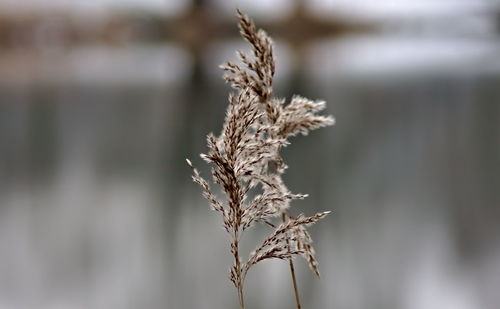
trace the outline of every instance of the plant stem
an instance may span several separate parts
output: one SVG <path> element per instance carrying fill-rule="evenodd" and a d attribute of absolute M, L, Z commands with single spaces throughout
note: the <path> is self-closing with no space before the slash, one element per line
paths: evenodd
<path fill-rule="evenodd" d="M 243 282 L 244 278 L 243 277 L 241 264 L 239 252 L 239 229 L 237 226 L 234 230 L 232 248 L 233 253 L 235 261 L 236 281 L 236 283 L 235 281 L 237 287 L 240 306 L 241 309 L 244 309 L 243 286 Z M 238 223 L 240 222 L 239 218 L 234 220 Z"/>
<path fill-rule="evenodd" d="M 242 286 L 238 288 L 239 300 L 240 304 L 240 308 L 243 309 L 244 309 L 244 303 L 243 292 L 243 288 Z"/>
<path fill-rule="evenodd" d="M 292 260 L 290 257 L 289 263 L 290 269 L 293 285 L 296 303 L 297 305 L 297 309 L 301 309 L 300 297 L 299 296 L 298 287 L 295 274 L 294 265 Z"/>
<path fill-rule="evenodd" d="M 289 262 L 290 272 L 291 274 L 294 291 L 295 298 L 297 307 L 297 309 L 301 309 L 301 305 L 297 281 L 296 279 L 294 266 L 292 258 L 290 256 Z M 288 238 L 287 237 L 286 241 L 288 252 L 290 252 L 290 246 Z M 283 222 L 286 222 L 287 218 L 285 212 L 284 214 L 283 212 L 282 217 Z"/>

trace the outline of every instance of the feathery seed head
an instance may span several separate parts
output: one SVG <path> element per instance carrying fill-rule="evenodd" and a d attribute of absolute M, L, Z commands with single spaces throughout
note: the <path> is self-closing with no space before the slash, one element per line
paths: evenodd
<path fill-rule="evenodd" d="M 208 183 L 193 166 L 190 160 L 186 159 L 187 164 L 193 169 L 193 180 L 202 187 L 203 195 L 210 203 L 211 207 L 222 215 L 224 228 L 231 237 L 231 252 L 235 260 L 230 271 L 230 279 L 242 295 L 243 281 L 248 270 L 254 265 L 261 261 L 273 258 L 290 259 L 295 255 L 300 255 L 305 258 L 313 272 L 319 276 L 319 272 L 311 237 L 305 228 L 323 218 L 331 212 L 323 212 L 307 217 L 301 215 L 294 217 L 288 213 L 291 200 L 306 198 L 306 194 L 292 194 L 283 182 L 282 175 L 287 167 L 279 151 L 289 143 L 288 138 L 299 134 L 307 135 L 310 131 L 334 124 L 334 117 L 317 114 L 325 109 L 326 105 L 325 101 L 315 101 L 295 95 L 287 105 L 284 99 L 274 98 L 272 85 L 275 69 L 273 42 L 266 32 L 257 28 L 251 19 L 238 9 L 240 35 L 252 46 L 252 54 L 248 55 L 240 51 L 236 51 L 242 65 L 228 62 L 219 67 L 225 71 L 224 80 L 236 90 L 230 95 L 223 127 L 220 136 L 207 135 L 208 154 L 201 154 L 201 158 L 212 166 L 212 174 L 214 182 L 219 185 L 226 198 L 223 203 L 212 192 Z M 261 222 L 273 228 L 273 232 L 252 252 L 245 264 L 241 261 L 239 250 L 240 235 L 257 222 Z M 256 191 L 252 199 L 247 201 L 248 191 Z M 283 222 L 279 224 L 271 222 L 282 216 Z"/>

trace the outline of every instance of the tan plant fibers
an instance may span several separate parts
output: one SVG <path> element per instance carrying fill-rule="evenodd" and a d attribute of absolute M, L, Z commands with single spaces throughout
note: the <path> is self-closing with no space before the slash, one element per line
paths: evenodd
<path fill-rule="evenodd" d="M 208 153 L 200 156 L 212 166 L 212 174 L 214 182 L 219 185 L 226 196 L 226 200 L 219 200 L 213 193 L 208 182 L 202 177 L 189 160 L 186 161 L 193 170 L 193 180 L 203 188 L 203 195 L 210 203 L 212 208 L 222 215 L 224 229 L 229 233 L 231 240 L 230 250 L 235 260 L 230 269 L 230 278 L 238 292 L 240 307 L 244 308 L 243 288 L 245 278 L 250 268 L 260 262 L 269 259 L 281 259 L 290 261 L 298 308 L 300 306 L 292 261 L 293 255 L 300 255 L 305 258 L 313 272 L 319 276 L 319 272 L 311 237 L 305 227 L 325 217 L 329 212 L 321 212 L 309 217 L 289 215 L 288 210 L 291 199 L 304 199 L 307 195 L 291 193 L 284 184 L 282 176 L 287 167 L 280 155 L 280 149 L 288 144 L 288 138 L 300 134 L 306 135 L 310 130 L 334 124 L 334 119 L 329 116 L 323 116 L 316 114 L 325 108 L 325 101 L 314 101 L 295 95 L 289 104 L 285 104 L 285 100 L 273 97 L 272 83 L 275 70 L 275 64 L 272 41 L 265 31 L 256 28 L 252 20 L 238 10 L 240 34 L 250 43 L 253 52 L 252 56 L 237 52 L 244 67 L 230 62 L 224 64 L 220 67 L 227 72 L 224 78 L 236 90 L 236 94 L 230 94 L 225 121 L 220 136 L 216 137 L 212 134 L 207 135 Z M 239 247 L 241 234 L 257 222 L 262 222 L 273 228 L 273 232 L 263 240 L 249 256 L 246 262 L 242 260 Z M 249 191 L 258 193 L 252 199 L 248 200 Z M 282 222 L 272 223 L 278 219 Z"/>

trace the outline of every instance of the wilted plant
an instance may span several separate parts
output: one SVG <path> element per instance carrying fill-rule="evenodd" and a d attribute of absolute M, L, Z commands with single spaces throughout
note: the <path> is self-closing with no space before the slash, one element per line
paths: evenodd
<path fill-rule="evenodd" d="M 325 101 L 313 101 L 297 96 L 293 97 L 290 103 L 285 104 L 285 100 L 274 98 L 272 84 L 275 71 L 273 44 L 269 36 L 262 30 L 257 30 L 252 20 L 238 10 L 240 34 L 252 45 L 253 57 L 238 51 L 238 56 L 245 67 L 229 62 L 220 67 L 228 73 L 223 77 L 236 90 L 236 94 L 229 94 L 229 104 L 222 132 L 218 138 L 209 133 L 207 140 L 209 152 L 200 156 L 212 166 L 213 181 L 220 186 L 227 199 L 221 201 L 213 193 L 209 184 L 192 165 L 191 161 L 186 160 L 193 170 L 193 180 L 203 188 L 203 195 L 210 203 L 212 208 L 222 215 L 224 229 L 230 234 L 231 242 L 230 250 L 235 260 L 230 269 L 230 278 L 238 292 L 240 307 L 244 308 L 243 290 L 245 277 L 252 266 L 262 261 L 275 258 L 289 260 L 297 306 L 301 308 L 292 259 L 293 255 L 301 255 L 306 259 L 312 271 L 319 276 L 318 264 L 316 260 L 311 238 L 305 227 L 325 217 L 329 212 L 323 212 L 307 217 L 302 215 L 293 216 L 288 213 L 290 201 L 304 198 L 308 195 L 291 193 L 284 184 L 282 175 L 287 168 L 280 154 L 280 149 L 288 144 L 288 138 L 300 133 L 305 135 L 311 130 L 334 124 L 334 119 L 329 116 L 323 116 L 316 114 L 325 108 Z M 244 262 L 241 258 L 240 247 L 240 236 L 257 222 L 265 223 L 273 228 L 273 232 L 263 240 Z M 255 192 L 254 197 L 247 202 L 249 192 Z M 277 219 L 282 222 L 274 223 Z"/>

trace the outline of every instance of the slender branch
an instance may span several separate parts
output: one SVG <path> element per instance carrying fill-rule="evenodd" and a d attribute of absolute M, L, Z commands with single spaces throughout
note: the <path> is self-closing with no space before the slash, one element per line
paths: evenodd
<path fill-rule="evenodd" d="M 300 298 L 298 290 L 298 287 L 295 274 L 294 265 L 292 260 L 290 257 L 289 263 L 290 269 L 293 285 L 296 303 L 297 305 L 297 309 L 301 309 L 302 308 L 301 305 Z"/>
<path fill-rule="evenodd" d="M 239 289 L 238 294 L 239 292 L 239 296 L 240 308 L 243 309 L 244 309 L 245 306 L 244 305 L 243 289 L 243 287 L 242 285 Z"/>
<path fill-rule="evenodd" d="M 294 291 L 297 308 L 297 309 L 301 309 L 301 305 L 297 281 L 296 279 L 294 266 L 292 258 L 290 256 L 289 261 L 290 272 L 291 274 Z M 286 239 L 287 249 L 289 253 L 291 251 L 290 244 L 288 237 Z M 283 222 L 286 222 L 287 218 L 286 217 L 286 213 L 282 213 L 282 218 Z"/>
<path fill-rule="evenodd" d="M 238 294 L 240 306 L 241 309 L 244 309 L 243 285 L 244 277 L 243 279 L 242 271 L 239 254 L 239 241 L 238 236 L 236 233 L 234 242 L 235 250 L 234 255 L 236 267 L 237 284 Z"/>
<path fill-rule="evenodd" d="M 233 215 L 234 216 L 233 221 L 235 222 L 235 226 L 233 226 L 233 232 L 232 249 L 235 262 L 235 284 L 237 288 L 240 306 L 240 309 L 244 309 L 243 286 L 244 277 L 243 276 L 241 263 L 239 251 L 239 237 L 241 218 L 241 197 L 237 196 L 234 204 Z M 236 181 L 236 187 L 238 192 L 240 192 L 238 183 Z"/>

